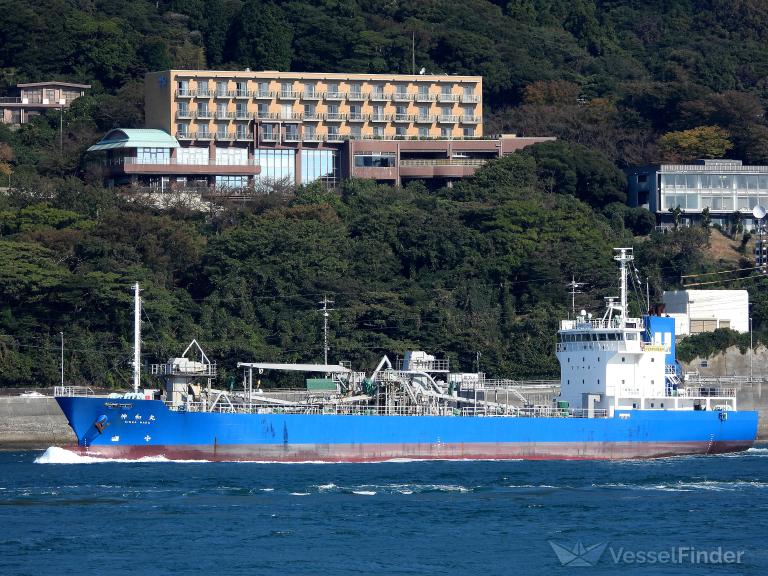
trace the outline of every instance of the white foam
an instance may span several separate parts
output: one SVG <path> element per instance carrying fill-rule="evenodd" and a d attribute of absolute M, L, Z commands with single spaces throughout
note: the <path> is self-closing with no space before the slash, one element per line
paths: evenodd
<path fill-rule="evenodd" d="M 378 493 L 374 491 L 362 490 L 353 490 L 352 493 L 357 495 L 368 496 L 373 496 L 377 494 Z"/>
<path fill-rule="evenodd" d="M 260 491 L 266 492 L 270 492 L 274 491 L 274 488 L 261 488 Z"/>
<path fill-rule="evenodd" d="M 338 486 L 333 483 L 327 483 L 329 484 L 319 485 L 316 487 L 321 491 L 333 490 L 334 489 Z"/>
<path fill-rule="evenodd" d="M 204 460 L 172 460 L 162 456 L 148 456 L 135 459 L 113 458 L 103 458 L 79 454 L 65 448 L 53 446 L 47 449 L 43 454 L 34 459 L 34 463 L 39 464 L 82 464 L 105 463 L 158 463 L 162 462 L 183 463 L 196 463 L 207 462 Z"/>
<path fill-rule="evenodd" d="M 295 496 L 307 496 L 310 494 L 307 492 L 290 492 L 290 495 Z"/>

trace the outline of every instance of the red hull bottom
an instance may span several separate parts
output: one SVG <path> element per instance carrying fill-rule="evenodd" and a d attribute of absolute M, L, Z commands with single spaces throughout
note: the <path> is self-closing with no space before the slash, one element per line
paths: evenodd
<path fill-rule="evenodd" d="M 562 443 L 389 444 L 359 444 L 287 445 L 280 444 L 210 445 L 82 446 L 67 447 L 67 449 L 80 455 L 110 459 L 138 459 L 148 457 L 163 457 L 172 460 L 237 461 L 266 462 L 378 462 L 402 459 L 414 460 L 607 460 L 653 458 L 686 455 L 716 454 L 742 451 L 752 447 L 753 441 L 717 441 L 709 442 Z"/>

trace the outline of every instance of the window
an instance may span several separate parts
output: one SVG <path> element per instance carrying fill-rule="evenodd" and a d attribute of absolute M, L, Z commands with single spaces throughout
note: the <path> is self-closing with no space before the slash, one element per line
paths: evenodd
<path fill-rule="evenodd" d="M 353 138 L 361 138 L 362 135 L 361 130 L 361 126 L 357 125 L 353 125 L 350 129 L 350 136 Z"/>
<path fill-rule="evenodd" d="M 316 106 L 313 104 L 305 104 L 304 107 L 304 114 L 305 118 L 312 118 L 315 116 L 316 112 Z"/>
<path fill-rule="evenodd" d="M 259 103 L 258 106 L 257 110 L 259 120 L 260 119 L 265 119 L 269 117 L 268 109 L 268 105 L 265 103 Z"/>
<path fill-rule="evenodd" d="M 180 80 L 177 84 L 177 88 L 179 95 L 188 95 L 189 93 L 189 82 L 186 80 Z"/>
<path fill-rule="evenodd" d="M 236 137 L 239 139 L 243 139 L 247 137 L 247 126 L 243 124 L 238 124 L 236 127 Z"/>
<path fill-rule="evenodd" d="M 232 147 L 221 147 L 216 149 L 216 165 L 244 165 L 248 164 L 248 151 L 246 148 Z"/>
<path fill-rule="evenodd" d="M 427 127 L 421 126 L 418 129 L 418 134 L 420 138 L 428 138 L 429 136 L 429 130 Z"/>
<path fill-rule="evenodd" d="M 228 82 L 226 81 L 217 81 L 216 86 L 217 97 L 218 96 L 226 96 L 227 94 Z"/>
<path fill-rule="evenodd" d="M 301 171 L 302 183 L 306 184 L 315 181 L 320 180 L 328 184 L 334 184 L 338 173 L 338 158 L 336 150 L 306 150 L 301 150 Z"/>
<path fill-rule="evenodd" d="M 440 130 L 441 130 L 441 137 L 444 138 L 450 138 L 452 135 L 452 131 L 450 128 L 442 126 Z"/>
<path fill-rule="evenodd" d="M 352 83 L 350 88 L 350 92 L 353 97 L 361 97 L 362 93 L 362 91 L 361 84 L 356 82 L 357 83 Z"/>
<path fill-rule="evenodd" d="M 465 97 L 469 97 L 474 96 L 474 87 L 470 85 L 464 85 L 463 90 L 464 95 Z"/>
<path fill-rule="evenodd" d="M 379 98 L 383 97 L 384 93 L 384 91 L 383 86 L 379 85 L 374 85 L 372 88 L 372 92 L 375 97 L 379 97 Z"/>
<path fill-rule="evenodd" d="M 260 95 L 264 96 L 268 95 L 269 91 L 269 83 L 267 82 L 259 82 L 258 85 L 258 91 Z"/>
<path fill-rule="evenodd" d="M 331 96 L 335 96 L 338 94 L 339 90 L 339 84 L 336 82 L 330 82 L 327 84 L 328 88 L 328 92 Z"/>
<path fill-rule="evenodd" d="M 452 86 L 450 85 L 442 85 L 441 88 L 441 95 L 450 95 L 452 92 Z"/>
<path fill-rule="evenodd" d="M 475 136 L 475 129 L 470 127 L 467 127 L 463 128 L 463 136 L 466 138 L 471 138 Z"/>
<path fill-rule="evenodd" d="M 331 139 L 335 139 L 339 137 L 339 130 L 338 126 L 329 126 L 328 129 L 328 137 Z"/>
<path fill-rule="evenodd" d="M 197 85 L 197 96 L 209 96 L 209 84 L 207 80 L 198 80 Z"/>
<path fill-rule="evenodd" d="M 381 126 L 374 126 L 373 129 L 373 135 L 376 137 L 383 137 L 384 135 L 384 128 Z"/>
<path fill-rule="evenodd" d="M 242 81 L 237 81 L 236 84 L 237 95 L 240 96 L 246 96 L 248 95 L 247 84 L 246 82 Z"/>
<path fill-rule="evenodd" d="M 310 96 L 315 96 L 316 94 L 316 87 L 315 83 L 310 82 L 306 82 L 305 81 L 304 86 L 305 95 Z"/>
<path fill-rule="evenodd" d="M 227 188 L 244 188 L 248 186 L 248 176 L 215 176 L 215 183 L 216 187 Z"/>
<path fill-rule="evenodd" d="M 396 88 L 396 95 L 400 97 L 405 97 L 407 93 L 407 89 L 405 85 L 397 85 Z"/>
<path fill-rule="evenodd" d="M 228 124 L 226 123 L 217 123 L 216 131 L 217 137 L 222 139 L 227 138 L 228 134 Z"/>
<path fill-rule="evenodd" d="M 350 119 L 359 119 L 361 114 L 361 105 L 352 104 L 349 106 L 350 114 Z"/>
<path fill-rule="evenodd" d="M 208 106 L 208 104 L 204 102 L 199 102 L 197 105 L 197 113 L 198 117 L 207 117 L 209 113 Z"/>
<path fill-rule="evenodd" d="M 441 109 L 441 116 L 448 117 L 452 115 L 452 107 L 450 106 L 442 106 Z"/>
<path fill-rule="evenodd" d="M 254 160 L 261 168 L 261 173 L 256 178 L 270 182 L 279 182 L 284 181 L 290 183 L 295 184 L 295 150 L 257 149 L 254 150 Z"/>
<path fill-rule="evenodd" d="M 397 126 L 396 128 L 396 132 L 395 132 L 397 137 L 405 137 L 406 135 L 406 131 L 405 127 L 401 126 Z"/>
<path fill-rule="evenodd" d="M 282 82 L 281 85 L 281 94 L 286 95 L 293 91 L 292 90 L 293 87 L 291 82 Z"/>
<path fill-rule="evenodd" d="M 180 136 L 186 136 L 188 133 L 188 125 L 186 124 L 181 123 L 177 124 L 177 134 Z"/>
<path fill-rule="evenodd" d="M 327 107 L 328 114 L 333 118 L 337 117 L 339 113 L 339 108 L 338 104 L 329 104 Z"/>
<path fill-rule="evenodd" d="M 186 147 L 177 149 L 177 164 L 198 165 L 203 165 L 208 164 L 209 156 L 208 148 L 198 147 Z"/>
<path fill-rule="evenodd" d="M 236 102 L 236 117 L 239 119 L 248 119 L 247 107 L 245 102 Z"/>
<path fill-rule="evenodd" d="M 292 104 L 282 104 L 281 109 L 281 117 L 284 119 L 290 119 L 292 118 L 293 108 Z"/>
<path fill-rule="evenodd" d="M 188 102 L 186 101 L 179 101 L 177 107 L 177 114 L 181 116 L 187 116 L 189 113 Z"/>
<path fill-rule="evenodd" d="M 355 167 L 364 167 L 385 168 L 394 167 L 396 164 L 395 153 L 371 153 L 369 154 L 354 154 L 354 163 Z"/>
<path fill-rule="evenodd" d="M 222 118 L 226 118 L 227 116 L 227 107 L 226 103 L 218 103 L 217 106 L 217 117 Z"/>
<path fill-rule="evenodd" d="M 166 148 L 137 148 L 137 163 L 142 164 L 166 164 L 170 163 L 170 150 Z"/>

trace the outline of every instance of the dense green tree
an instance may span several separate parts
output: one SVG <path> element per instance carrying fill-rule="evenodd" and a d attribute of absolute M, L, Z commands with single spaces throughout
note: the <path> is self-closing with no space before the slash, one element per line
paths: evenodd
<path fill-rule="evenodd" d="M 247 66 L 255 70 L 290 70 L 292 58 L 292 50 L 291 46 L 293 35 L 292 28 L 280 7 L 272 2 L 264 3 L 258 0 L 245 0 L 233 26 L 230 40 L 232 59 L 242 66 Z"/>

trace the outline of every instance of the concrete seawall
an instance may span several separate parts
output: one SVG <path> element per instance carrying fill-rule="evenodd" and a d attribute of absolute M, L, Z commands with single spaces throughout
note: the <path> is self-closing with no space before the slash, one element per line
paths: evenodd
<path fill-rule="evenodd" d="M 50 397 L 0 397 L 0 449 L 14 449 L 18 448 L 29 449 L 44 448 L 54 445 L 63 445 L 75 443 L 76 438 L 54 398 Z"/>

